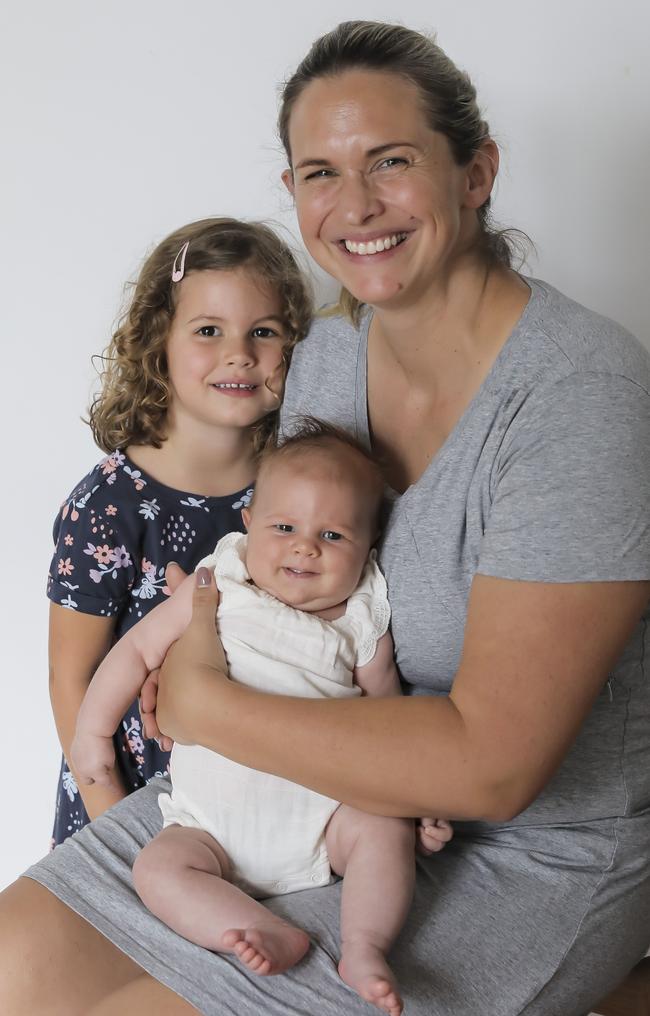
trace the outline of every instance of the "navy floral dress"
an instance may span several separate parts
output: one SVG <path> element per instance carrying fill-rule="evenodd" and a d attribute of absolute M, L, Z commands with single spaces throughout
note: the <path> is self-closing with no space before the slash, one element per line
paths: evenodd
<path fill-rule="evenodd" d="M 63 504 L 54 524 L 55 551 L 49 572 L 47 595 L 54 602 L 68 609 L 98 616 L 114 617 L 116 641 L 170 593 L 165 580 L 165 566 L 173 560 L 190 572 L 201 558 L 212 552 L 219 539 L 230 531 L 244 531 L 240 510 L 250 502 L 252 487 L 224 497 L 200 497 L 166 487 L 137 468 L 123 452 L 117 451 L 103 459 L 73 491 Z M 138 703 L 134 702 L 123 718 L 114 740 L 118 767 L 129 793 L 145 785 L 151 778 L 168 773 L 169 753 L 161 751 L 155 741 L 143 739 Z M 74 776 L 63 758 L 60 772 L 52 846 L 58 844 L 89 822 Z"/>

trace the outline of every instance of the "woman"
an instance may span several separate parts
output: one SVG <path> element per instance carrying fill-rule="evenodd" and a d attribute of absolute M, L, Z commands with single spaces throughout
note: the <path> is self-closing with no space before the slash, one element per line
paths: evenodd
<path fill-rule="evenodd" d="M 259 695 L 227 681 L 217 668 L 213 590 L 199 589 L 193 623 L 167 659 L 161 682 L 158 718 L 163 731 L 180 741 L 197 741 L 240 762 L 299 782 L 351 805 L 384 815 L 446 815 L 457 822 L 453 844 L 420 866 L 415 904 L 392 959 L 410 1015 L 580 1016 L 627 972 L 650 942 L 649 689 L 643 673 L 650 585 L 650 542 L 647 519 L 650 364 L 641 347 L 621 329 L 572 303 L 544 284 L 524 281 L 510 269 L 507 242 L 489 229 L 487 209 L 499 159 L 469 82 L 431 42 L 405 28 L 349 22 L 318 41 L 285 89 L 280 125 L 290 164 L 285 174 L 308 250 L 345 288 L 343 302 L 354 319 L 322 319 L 293 360 L 283 419 L 304 411 L 345 424 L 382 454 L 394 499 L 380 551 L 391 594 L 397 661 L 410 694 L 402 699 L 328 703 Z M 226 959 L 202 951 L 160 927 L 133 902 L 129 881 L 132 856 L 161 826 L 152 785 L 118 806 L 35 868 L 2 897 L 5 1012 L 114 1013 L 122 1005 L 172 1013 L 344 1014 L 370 1011 L 337 978 L 337 886 L 284 897 L 272 908 L 308 930 L 315 944 L 307 958 L 284 976 L 255 981 Z M 66 967 L 75 961 L 74 986 L 67 984 Z"/>

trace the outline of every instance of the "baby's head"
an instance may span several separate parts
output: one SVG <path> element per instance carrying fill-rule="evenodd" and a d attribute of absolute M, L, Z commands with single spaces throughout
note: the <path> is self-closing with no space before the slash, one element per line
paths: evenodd
<path fill-rule="evenodd" d="M 294 346 L 307 332 L 311 316 L 311 299 L 301 272 L 290 250 L 271 229 L 262 224 L 226 218 L 210 218 L 191 223 L 173 232 L 156 247 L 143 264 L 126 310 L 103 357 L 102 387 L 89 411 L 89 421 L 97 444 L 107 452 L 135 443 L 160 447 L 166 436 L 172 395 L 167 354 L 168 340 L 186 279 L 194 280 L 199 273 L 224 272 L 236 277 L 243 272 L 279 305 L 285 342 L 274 381 L 273 391 L 277 396 L 268 403 L 274 409 L 260 420 L 255 438 L 256 448 L 262 448 L 276 427 L 284 374 Z"/>
<path fill-rule="evenodd" d="M 309 612 L 317 612 L 343 603 L 357 586 L 370 550 L 377 537 L 384 484 L 380 468 L 362 445 L 344 431 L 309 418 L 277 448 L 269 449 L 262 455 L 253 501 L 242 513 L 248 531 L 247 568 L 255 584 L 287 604 Z"/>

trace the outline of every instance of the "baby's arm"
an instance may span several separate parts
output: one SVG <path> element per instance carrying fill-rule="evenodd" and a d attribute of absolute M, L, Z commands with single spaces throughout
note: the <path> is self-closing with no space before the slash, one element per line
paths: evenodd
<path fill-rule="evenodd" d="M 148 673 L 160 666 L 168 649 L 180 636 L 190 620 L 194 575 L 187 578 L 171 597 L 155 608 L 118 641 L 101 663 L 88 688 L 78 714 L 75 737 L 71 749 L 72 761 L 82 783 L 108 786 L 111 782 L 111 772 L 114 762 L 113 735 L 125 710 L 137 695 Z"/>
<path fill-rule="evenodd" d="M 364 666 L 355 668 L 354 681 L 362 690 L 365 695 L 376 697 L 388 697 L 402 694 L 398 673 L 394 659 L 394 649 L 391 635 L 387 632 L 379 639 L 374 657 Z M 454 834 L 451 824 L 444 819 L 427 817 L 420 819 L 417 828 L 417 838 L 420 851 L 427 855 L 441 850 Z"/>

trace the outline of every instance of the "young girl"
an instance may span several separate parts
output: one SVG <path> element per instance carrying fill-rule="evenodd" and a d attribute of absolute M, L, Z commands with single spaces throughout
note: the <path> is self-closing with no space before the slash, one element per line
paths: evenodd
<path fill-rule="evenodd" d="M 111 645 L 168 595 L 164 568 L 171 559 L 189 570 L 214 547 L 216 537 L 241 528 L 241 508 L 250 501 L 257 453 L 274 430 L 290 349 L 306 334 L 312 310 L 305 283 L 289 250 L 267 226 L 214 217 L 187 225 L 164 239 L 144 263 L 129 306 L 107 350 L 101 390 L 90 409 L 90 424 L 97 444 L 108 454 L 65 500 L 53 527 L 56 547 L 49 574 L 50 622 L 50 687 L 53 710 L 63 752 L 53 840 L 56 845 L 121 798 L 168 769 L 169 754 L 143 736 L 137 702 L 129 704 L 114 735 L 116 765 L 111 787 L 81 787 L 67 761 L 78 710 L 93 673 Z"/>
<path fill-rule="evenodd" d="M 199 746 L 176 745 L 172 755 L 172 792 L 159 795 L 165 828 L 140 854 L 134 866 L 134 885 L 148 908 L 180 934 L 210 950 L 235 953 L 255 974 L 276 974 L 294 965 L 308 949 L 309 937 L 254 900 L 329 884 L 331 869 L 345 876 L 342 901 L 340 973 L 362 997 L 394 1016 L 403 1008 L 386 956 L 410 908 L 415 870 L 413 821 L 369 815 L 270 774 L 257 772 Z M 230 677 L 252 688 L 314 698 L 399 695 L 400 685 L 393 657 L 386 584 L 370 552 L 377 535 L 383 484 L 381 472 L 360 445 L 343 433 L 312 421 L 282 445 L 263 454 L 253 501 L 241 511 L 249 535 L 227 534 L 203 563 L 214 571 L 221 596 L 217 619 Z M 71 755 L 83 781 L 109 784 L 115 755 L 110 735 L 121 712 L 189 622 L 194 578 L 190 576 L 171 598 L 130 631 L 98 669 L 80 711 Z"/>

